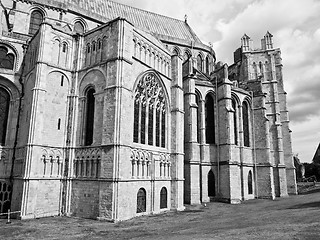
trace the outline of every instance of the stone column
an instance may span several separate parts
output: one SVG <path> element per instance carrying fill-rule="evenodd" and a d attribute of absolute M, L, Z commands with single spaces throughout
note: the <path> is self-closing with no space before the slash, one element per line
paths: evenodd
<path fill-rule="evenodd" d="M 171 95 L 172 99 L 171 120 L 172 129 L 171 130 L 171 161 L 172 165 L 171 170 L 171 177 L 172 181 L 171 188 L 171 206 L 173 209 L 182 210 L 184 209 L 184 201 L 183 197 L 184 185 L 184 131 L 184 100 L 182 78 L 182 59 L 178 56 L 172 56 L 172 78 Z"/>

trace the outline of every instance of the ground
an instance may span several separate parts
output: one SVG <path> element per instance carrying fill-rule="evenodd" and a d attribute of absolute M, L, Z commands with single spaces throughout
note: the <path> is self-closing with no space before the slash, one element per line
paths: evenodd
<path fill-rule="evenodd" d="M 320 239 L 320 223 L 319 219 L 320 201 L 320 192 L 319 188 L 310 188 L 304 188 L 302 194 L 274 200 L 250 200 L 238 205 L 233 205 L 222 203 L 210 203 L 205 206 L 189 206 L 185 212 L 170 212 L 159 215 L 145 216 L 118 223 L 113 223 L 84 219 L 61 217 L 55 217 L 20 221 L 14 219 L 11 224 L 6 224 L 5 219 L 0 219 L 0 239 L 22 239 L 26 240 L 31 239 L 83 239 L 87 240 L 106 239 L 181 239 L 185 240 L 192 239 L 214 239 L 218 240 L 239 239 L 243 240 L 256 239 L 279 239 L 283 240 L 290 239 L 295 239 L 316 240 Z"/>

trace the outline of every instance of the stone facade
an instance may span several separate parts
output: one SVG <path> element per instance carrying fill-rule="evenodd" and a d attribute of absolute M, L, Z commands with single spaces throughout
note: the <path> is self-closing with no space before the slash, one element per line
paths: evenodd
<path fill-rule="evenodd" d="M 3 0 L 1 12 L 0 65 L 1 151 L 0 166 L 0 211 L 20 211 L 20 218 L 30 218 L 63 214 L 80 217 L 118 221 L 145 214 L 156 213 L 172 209 L 183 210 L 185 204 L 197 204 L 214 200 L 235 203 L 254 198 L 272 198 L 296 193 L 296 188 L 286 96 L 283 86 L 280 50 L 272 47 L 272 35 L 268 33 L 263 40 L 261 50 L 251 50 L 249 36 L 242 37 L 242 47 L 235 52 L 235 63 L 230 66 L 217 61 L 213 48 L 202 43 L 187 23 L 109 1 L 94 0 L 90 9 L 85 1 L 41 1 Z M 145 16 L 145 21 L 140 21 L 140 16 Z M 115 9 L 122 9 L 121 14 Z"/>

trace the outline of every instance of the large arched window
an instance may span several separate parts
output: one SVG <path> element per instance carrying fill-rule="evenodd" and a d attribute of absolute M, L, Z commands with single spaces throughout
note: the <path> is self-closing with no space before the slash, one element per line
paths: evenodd
<path fill-rule="evenodd" d="M 234 138 L 234 144 L 237 145 L 238 143 L 238 135 L 237 120 L 237 107 L 236 103 L 234 99 L 232 99 L 232 107 L 234 111 L 233 114 L 233 122 Z"/>
<path fill-rule="evenodd" d="M 4 46 L 0 46 L 0 68 L 3 68 L 13 70 L 14 66 L 14 61 L 15 59 L 14 54 L 9 52 L 8 48 L 7 48 Z"/>
<path fill-rule="evenodd" d="M 43 15 L 39 10 L 35 10 L 31 13 L 29 29 L 29 33 L 30 35 L 34 35 L 38 30 L 40 27 L 40 25 L 43 21 Z"/>
<path fill-rule="evenodd" d="M 203 62 L 202 57 L 200 54 L 197 56 L 197 69 L 200 71 L 202 71 Z"/>
<path fill-rule="evenodd" d="M 249 124 L 249 110 L 247 102 L 243 102 L 242 109 L 242 114 L 243 126 L 243 130 L 244 146 L 249 147 L 250 145 L 250 141 Z"/>
<path fill-rule="evenodd" d="M 201 133 L 201 115 L 200 102 L 200 98 L 199 93 L 196 92 L 195 98 L 196 96 L 197 112 L 197 142 L 200 143 Z"/>
<path fill-rule="evenodd" d="M 253 194 L 253 183 L 252 185 L 253 180 L 252 171 L 250 170 L 248 174 L 248 194 Z"/>
<path fill-rule="evenodd" d="M 0 136 L 1 146 L 3 146 L 5 145 L 7 126 L 9 109 L 10 97 L 9 93 L 4 89 L 4 88 L 0 87 Z"/>
<path fill-rule="evenodd" d="M 146 212 L 146 192 L 144 188 L 140 188 L 137 194 L 137 213 Z"/>
<path fill-rule="evenodd" d="M 210 144 L 215 143 L 215 124 L 214 105 L 214 101 L 213 97 L 209 94 L 206 96 L 205 103 L 205 121 L 206 139 L 206 143 Z"/>
<path fill-rule="evenodd" d="M 163 186 L 160 192 L 160 209 L 167 208 L 167 189 L 164 187 Z"/>
<path fill-rule="evenodd" d="M 214 197 L 216 195 L 215 190 L 215 177 L 213 172 L 212 171 L 211 169 L 208 173 L 208 196 L 210 197 Z"/>
<path fill-rule="evenodd" d="M 94 114 L 95 102 L 95 98 L 94 93 L 95 95 L 95 90 L 92 88 L 91 88 L 87 90 L 86 95 L 86 107 L 85 112 L 86 110 L 85 122 L 86 120 L 85 129 L 85 145 L 87 146 L 92 144 L 93 143 L 93 139 L 94 121 Z"/>
<path fill-rule="evenodd" d="M 81 34 L 84 33 L 84 28 L 83 24 L 79 21 L 77 21 L 76 23 L 75 21 L 74 28 L 74 32 L 77 33 Z"/>
<path fill-rule="evenodd" d="M 137 143 L 152 145 L 165 148 L 166 144 L 166 130 L 167 122 L 166 102 L 165 97 L 164 90 L 160 83 L 155 74 L 151 73 L 148 73 L 140 80 L 137 86 L 135 91 L 134 110 L 134 124 L 133 141 Z"/>

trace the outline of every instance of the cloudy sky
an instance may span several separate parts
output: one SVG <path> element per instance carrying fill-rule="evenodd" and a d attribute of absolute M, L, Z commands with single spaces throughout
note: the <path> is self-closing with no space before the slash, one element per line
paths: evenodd
<path fill-rule="evenodd" d="M 212 43 L 217 55 L 217 60 L 231 64 L 234 50 L 240 46 L 240 39 L 245 32 L 253 41 L 254 47 L 258 48 L 263 37 L 267 30 L 274 35 L 274 46 L 281 48 L 282 53 L 285 88 L 288 94 L 288 107 L 290 115 L 293 145 L 293 152 L 298 154 L 301 162 L 310 162 L 320 141 L 320 0 L 223 0 L 203 0 L 199 1 L 189 0 L 163 0 L 159 1 L 143 0 L 115 0 L 115 1 L 161 14 L 183 20 L 186 13 L 188 17 L 188 23 L 204 43 Z"/>

